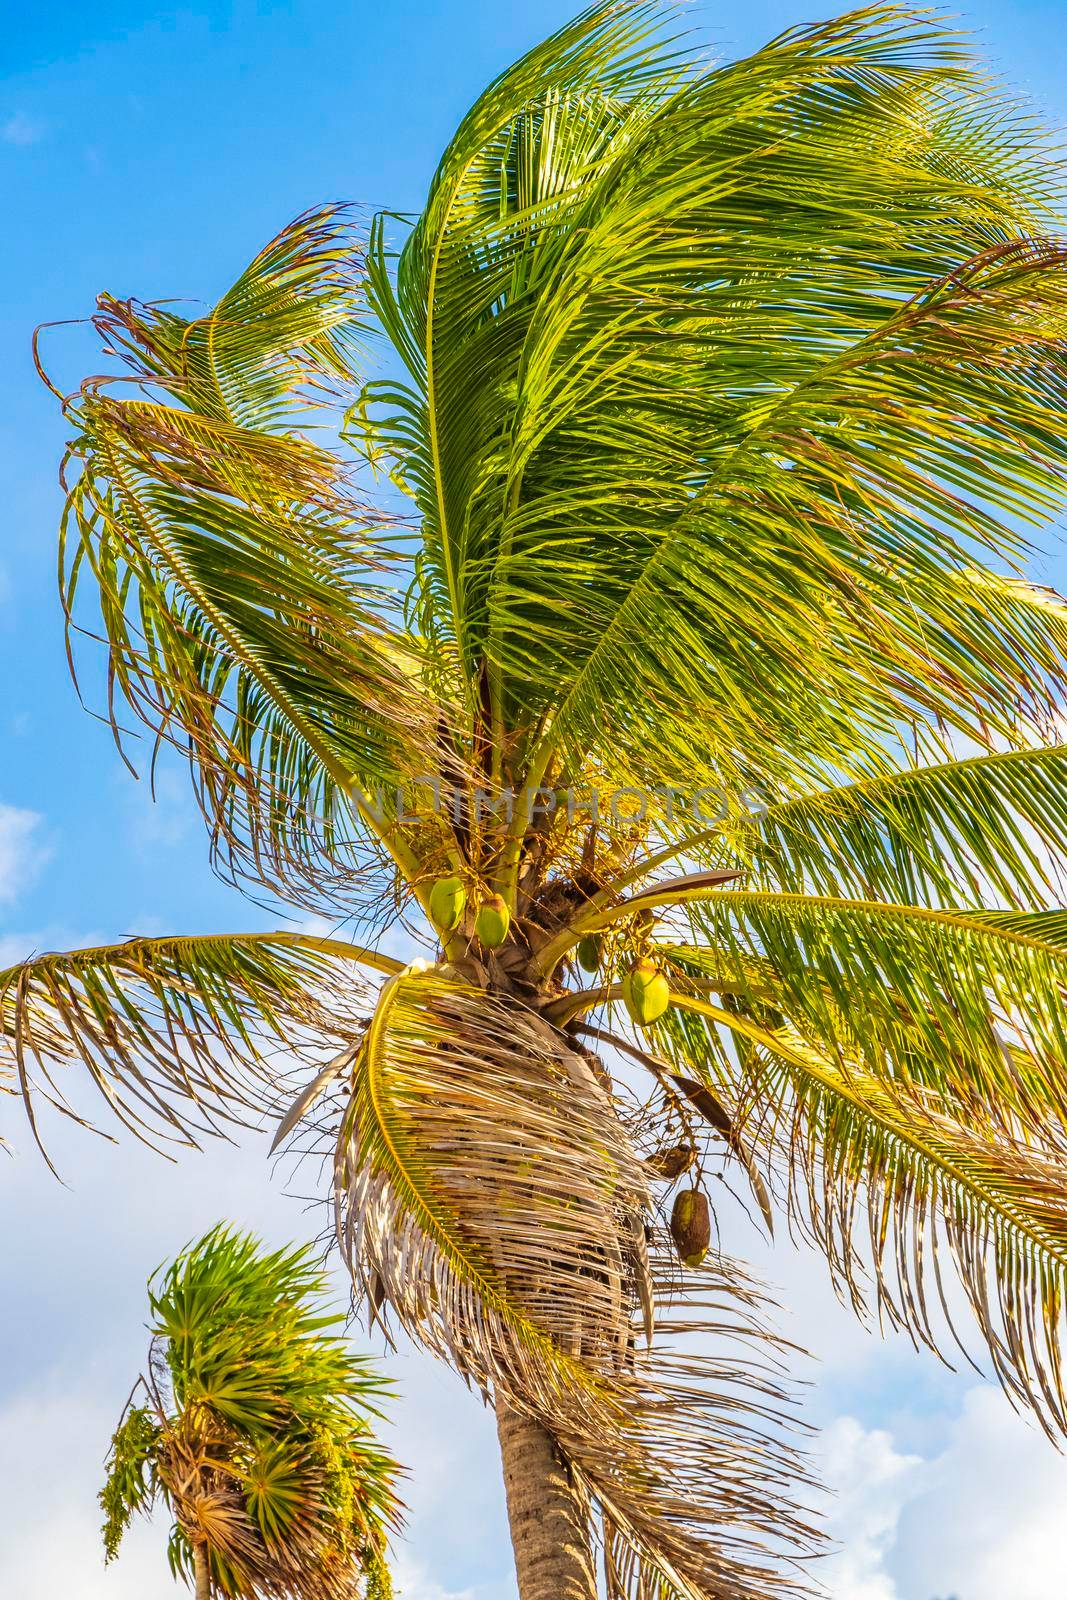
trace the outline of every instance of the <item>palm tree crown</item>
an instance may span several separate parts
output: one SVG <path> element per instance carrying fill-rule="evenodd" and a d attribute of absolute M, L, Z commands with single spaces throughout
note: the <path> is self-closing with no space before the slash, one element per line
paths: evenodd
<path fill-rule="evenodd" d="M 103 1502 L 105 1554 L 112 1560 L 133 1515 L 161 1499 L 175 1517 L 169 1552 L 172 1570 L 196 1583 L 198 1600 L 385 1600 L 392 1593 L 384 1557 L 387 1533 L 398 1524 L 397 1467 L 371 1434 L 384 1384 L 328 1330 L 342 1319 L 322 1314 L 323 1275 L 313 1265 L 308 1247 L 265 1254 L 253 1238 L 217 1228 L 182 1253 L 150 1286 L 153 1334 L 149 1372 L 138 1381 L 144 1403 L 129 1404 L 112 1441 Z"/>
<path fill-rule="evenodd" d="M 126 372 L 61 397 L 72 434 L 64 466 L 63 595 L 70 622 L 106 638 L 116 732 L 130 712 L 187 757 L 219 870 L 349 924 L 360 944 L 293 933 L 151 940 L 34 959 L 4 974 L 0 1007 L 15 1089 L 29 1106 L 65 1097 L 70 1062 L 81 1062 L 125 1121 L 146 1137 L 190 1138 L 274 1102 L 283 1054 L 308 1066 L 279 1132 L 329 1132 L 339 1236 L 359 1291 L 491 1398 L 498 1409 L 522 1600 L 591 1596 L 594 1534 L 609 1597 L 705 1600 L 780 1595 L 811 1537 L 775 1347 L 749 1277 L 709 1241 L 705 1177 L 716 1159 L 740 1164 L 768 1220 L 784 1215 L 823 1255 L 843 1292 L 938 1349 L 953 1266 L 1000 1379 L 1054 1433 L 1065 1432 L 1067 914 L 1056 907 L 1067 825 L 1067 747 L 1059 739 L 1067 642 L 1065 604 L 1021 575 L 1025 530 L 1063 506 L 1067 484 L 1067 278 L 1044 135 L 937 21 L 886 5 L 786 33 L 749 58 L 719 67 L 670 34 L 676 9 L 646 0 L 593 6 L 493 82 L 458 126 L 417 220 L 375 219 L 364 239 L 336 206 L 306 213 L 276 238 L 205 317 L 102 295 L 95 324 Z M 409 909 L 413 965 L 381 952 L 379 934 Z"/>

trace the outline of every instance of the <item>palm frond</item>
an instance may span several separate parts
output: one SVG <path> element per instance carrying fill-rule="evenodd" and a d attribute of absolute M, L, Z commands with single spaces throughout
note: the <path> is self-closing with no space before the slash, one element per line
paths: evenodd
<path fill-rule="evenodd" d="M 726 831 L 730 848 L 742 858 L 754 887 L 835 894 L 916 904 L 981 905 L 991 899 L 1028 909 L 1062 898 L 1063 887 L 1054 877 L 1067 852 L 1067 745 L 984 754 L 925 767 L 918 766 L 774 805 L 761 817 Z"/>
<path fill-rule="evenodd" d="M 676 1071 L 670 1064 L 624 1037 L 586 1024 L 578 1024 L 578 1031 L 584 1036 L 592 1037 L 620 1052 L 652 1073 L 665 1093 L 671 1110 L 677 1110 L 686 1101 L 687 1133 L 693 1131 L 687 1109 L 692 1109 L 724 1144 L 729 1154 L 742 1167 L 769 1233 L 773 1234 L 774 1220 L 768 1192 L 753 1155 L 738 1124 L 709 1082 L 707 1073 L 703 1071 L 699 1079 L 694 1079 Z M 658 1152 L 654 1152 L 651 1166 L 656 1175 L 663 1175 Z M 689 1149 L 695 1153 L 695 1144 L 690 1140 Z M 687 1014 L 683 1013 L 681 1021 L 687 1020 Z"/>
<path fill-rule="evenodd" d="M 220 1226 L 189 1246 L 153 1278 L 149 1290 L 153 1337 L 165 1341 L 167 1367 L 177 1408 L 203 1401 L 234 1426 L 256 1438 L 280 1431 L 288 1411 L 322 1409 L 325 1417 L 349 1410 L 357 1396 L 372 1403 L 388 1389 L 353 1353 L 342 1335 L 344 1317 L 323 1311 L 328 1281 L 310 1246 L 287 1246 L 267 1253 L 257 1239 Z"/>
<path fill-rule="evenodd" d="M 859 1060 L 870 1072 L 934 1093 L 972 1115 L 1014 1121 L 1038 1138 L 1062 1142 L 1067 1124 L 1067 1096 L 1060 1064 L 1067 1052 L 1067 957 L 1058 931 L 1041 916 L 999 916 L 784 893 L 729 891 L 710 894 L 690 915 L 697 938 L 694 949 L 677 948 L 669 958 L 714 982 L 725 966 L 731 994 L 789 1017 L 804 1037 L 833 1056 Z"/>
<path fill-rule="evenodd" d="M 827 1256 L 836 1283 L 862 1312 L 872 1279 L 879 1315 L 937 1351 L 945 1352 L 944 1328 L 958 1341 L 953 1298 L 943 1275 L 944 1256 L 952 1260 L 1002 1385 L 1014 1400 L 1036 1413 L 1050 1434 L 1067 1432 L 1067 1394 L 1062 1366 L 1067 1260 L 1067 1196 L 1062 1157 L 986 1120 L 976 1125 L 952 1097 L 868 1070 L 858 1060 L 836 1058 L 805 1040 L 793 1027 L 685 997 L 678 1004 L 697 1013 L 705 1028 L 666 1030 L 676 1056 L 704 1073 L 722 1048 L 721 1034 L 735 1035 L 743 1071 L 734 1074 L 737 1111 L 773 1169 L 786 1172 L 790 1217 Z"/>
<path fill-rule="evenodd" d="M 64 405 L 76 431 L 64 463 L 63 596 L 70 625 L 87 575 L 96 586 L 110 667 L 112 721 L 118 737 L 120 699 L 155 737 L 187 750 L 219 862 L 297 887 L 336 882 L 346 850 L 373 821 L 360 797 L 382 781 L 391 785 L 424 769 L 436 721 L 419 691 L 417 645 L 390 618 L 375 518 L 350 489 L 342 460 L 297 430 L 322 385 L 340 374 L 357 323 L 358 254 L 336 207 L 301 216 L 262 252 L 210 315 L 191 321 L 166 308 L 103 298 L 96 322 L 108 348 L 131 369 L 127 379 L 88 379 Z M 386 840 L 393 855 L 405 846 Z"/>
<path fill-rule="evenodd" d="M 512 407 L 505 402 L 531 319 L 538 314 L 538 286 L 553 268 L 553 244 L 575 189 L 603 158 L 612 132 L 625 122 L 627 105 L 679 70 L 653 42 L 661 31 L 664 9 L 648 0 L 626 0 L 622 5 L 598 1 L 491 83 L 462 122 L 439 163 L 424 210 L 401 255 L 393 287 L 381 232 L 370 287 L 374 306 L 409 370 L 410 383 L 368 392 L 388 405 L 375 430 L 377 448 L 390 449 L 422 515 L 424 548 L 420 564 L 424 625 L 453 642 L 461 672 L 471 685 L 479 672 L 485 644 L 485 590 L 493 544 L 486 536 L 486 523 L 500 499 Z"/>
<path fill-rule="evenodd" d="M 916 15 L 881 6 L 784 35 L 748 59 L 716 70 L 661 39 L 672 11 L 633 3 L 595 9 L 487 90 L 458 133 L 400 261 L 392 299 L 383 258 L 374 275 L 376 305 L 412 373 L 409 387 L 390 392 L 383 429 L 426 522 L 420 584 L 427 627 L 452 640 L 472 683 L 485 663 L 495 738 L 517 737 L 538 774 L 554 760 L 573 772 L 590 756 L 618 783 L 779 782 L 833 768 L 857 772 L 880 760 L 885 741 L 916 720 L 981 736 L 1048 713 L 1050 676 L 1062 681 L 1062 628 L 1024 630 L 975 603 L 979 551 L 1015 549 L 1017 518 L 1040 518 L 1064 499 L 1064 247 L 1042 234 L 1049 215 L 1038 131 L 980 77 L 961 38 Z"/>
<path fill-rule="evenodd" d="M 908 444 L 856 419 L 874 389 L 887 418 L 907 406 L 895 389 L 895 340 L 900 340 L 933 389 L 948 354 L 935 360 L 922 347 L 922 323 L 957 329 L 957 365 L 1008 367 L 1016 378 L 1016 352 L 982 351 L 964 318 L 980 285 L 947 286 L 897 329 L 891 319 L 837 370 L 768 417 L 761 403 L 751 433 L 723 448 L 722 457 L 653 544 L 653 520 L 638 512 L 646 551 L 613 595 L 593 564 L 606 558 L 591 537 L 574 549 L 563 516 L 551 550 L 540 538 L 513 587 L 544 586 L 526 615 L 510 610 L 503 635 L 534 660 L 533 632 L 541 630 L 545 679 L 570 687 L 552 700 L 550 741 L 573 759 L 590 750 L 618 780 L 644 784 L 719 782 L 731 787 L 810 779 L 821 763 L 856 771 L 883 764 L 882 746 L 915 722 L 935 722 L 981 739 L 991 728 L 1012 739 L 1018 723 L 1047 721 L 1063 676 L 1063 619 L 1038 614 L 1025 635 L 1009 605 L 991 613 L 977 601 L 984 572 L 938 529 L 955 524 L 963 541 L 997 543 L 997 525 L 984 526 L 965 501 L 936 487 L 947 467 L 921 459 L 941 449 L 908 409 Z M 1062 254 L 1058 247 L 1019 245 L 1026 262 L 987 270 L 1013 280 L 1020 304 L 1031 304 L 1035 276 L 1056 304 L 1060 341 L 1050 337 L 1045 360 L 1057 372 L 1063 331 Z M 1023 510 L 1028 490 L 1021 455 L 1013 511 Z M 917 462 L 909 481 L 900 463 L 910 449 Z M 550 586 L 563 624 L 548 620 Z M 613 535 L 616 549 L 630 535 L 629 527 Z M 1033 377 L 1034 390 L 1045 393 L 1043 373 Z"/>
<path fill-rule="evenodd" d="M 353 965 L 390 972 L 399 966 L 388 958 L 342 941 L 284 933 L 134 939 L 88 949 L 38 955 L 0 973 L 0 1065 L 7 1066 L 9 1092 L 21 1095 L 38 1141 L 37 1100 L 86 1121 L 72 1106 L 68 1086 L 71 1066 L 83 1068 L 111 1114 L 140 1138 L 186 1141 L 272 1107 L 297 1058 L 320 1059 L 351 1039 L 356 1008 L 372 992 L 353 981 Z"/>
<path fill-rule="evenodd" d="M 600 1509 L 614 1560 L 627 1548 L 633 1576 L 611 1591 L 621 1597 L 656 1582 L 665 1596 L 769 1595 L 790 1587 L 759 1550 L 804 1544 L 808 1533 L 788 1501 L 787 1486 L 798 1470 L 774 1422 L 782 1403 L 780 1381 L 754 1356 L 730 1364 L 729 1394 L 722 1392 L 727 1370 L 672 1351 L 670 1331 L 647 1353 L 636 1346 L 646 1195 L 644 1171 L 590 1063 L 532 1012 L 432 971 L 393 979 L 371 1026 L 338 1142 L 336 1178 L 342 1245 L 356 1277 L 376 1306 L 383 1297 L 409 1334 L 451 1363 L 468 1381 L 543 1422 Z M 757 1338 L 754 1291 L 730 1264 L 716 1259 L 703 1283 L 723 1333 Z"/>

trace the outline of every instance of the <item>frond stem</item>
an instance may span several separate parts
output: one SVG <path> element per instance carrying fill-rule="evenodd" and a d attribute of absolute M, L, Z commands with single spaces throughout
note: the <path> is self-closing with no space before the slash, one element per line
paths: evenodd
<path fill-rule="evenodd" d="M 0 996 L 30 965 L 43 970 L 57 963 L 83 964 L 92 965 L 101 959 L 118 958 L 132 962 L 140 953 L 150 954 L 153 947 L 224 946 L 238 942 L 246 945 L 283 946 L 313 950 L 323 954 L 355 961 L 389 976 L 394 976 L 404 970 L 403 964 L 382 953 L 344 941 L 285 931 L 266 933 L 186 935 L 171 937 L 140 937 L 82 948 L 69 952 L 48 952 L 0 971 Z"/>
<path fill-rule="evenodd" d="M 603 911 L 591 909 L 596 903 L 614 895 L 617 888 L 616 883 L 600 892 L 583 912 L 543 947 L 538 958 L 541 974 L 548 977 L 563 957 L 587 934 L 602 931 L 630 918 L 638 912 L 676 904 L 683 904 L 707 898 L 714 884 L 706 882 L 696 886 L 683 879 L 647 889 Z M 725 872 L 713 875 L 719 884 L 732 881 L 741 874 Z"/>

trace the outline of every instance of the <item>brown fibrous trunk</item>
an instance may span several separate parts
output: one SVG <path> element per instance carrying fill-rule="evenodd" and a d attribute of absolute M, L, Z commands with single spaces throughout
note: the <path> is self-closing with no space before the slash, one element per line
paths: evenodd
<path fill-rule="evenodd" d="M 203 1544 L 197 1543 L 193 1547 L 195 1582 L 195 1594 L 196 1600 L 211 1600 L 210 1572 L 206 1548 Z"/>
<path fill-rule="evenodd" d="M 502 1401 L 497 1405 L 497 1420 L 507 1504 L 520 1600 L 596 1600 L 597 1589 L 591 1546 L 588 1508 L 550 1434 L 539 1422 L 507 1407 Z"/>

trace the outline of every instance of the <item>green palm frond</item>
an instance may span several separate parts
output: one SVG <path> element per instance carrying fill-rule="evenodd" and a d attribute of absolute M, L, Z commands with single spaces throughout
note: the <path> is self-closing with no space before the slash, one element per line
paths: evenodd
<path fill-rule="evenodd" d="M 898 444 L 850 415 L 850 389 L 884 388 L 887 415 L 903 408 L 891 366 L 865 377 L 858 357 L 859 375 L 831 373 L 824 393 L 807 396 L 771 427 L 762 418 L 709 479 L 695 488 L 654 543 L 643 506 L 636 515 L 646 552 L 631 559 L 635 573 L 612 593 L 600 570 L 630 530 L 576 553 L 563 526 L 558 571 L 540 543 L 531 552 L 530 581 L 546 585 L 527 632 L 530 658 L 534 631 L 542 629 L 554 682 L 571 686 L 553 701 L 551 743 L 574 755 L 592 749 L 611 775 L 640 784 L 808 780 L 820 763 L 858 770 L 883 761 L 882 747 L 903 726 L 933 720 L 978 738 L 991 726 L 1010 738 L 1022 716 L 1036 722 L 1049 714 L 1049 674 L 1062 683 L 1063 621 L 1047 618 L 1044 632 L 1031 642 L 1007 605 L 1000 615 L 983 611 L 976 601 L 982 572 L 932 526 L 972 521 L 970 510 L 927 492 L 929 526 L 920 520 L 918 484 L 883 486 L 867 481 L 880 469 L 900 477 Z M 1019 301 L 1029 305 L 1034 275 L 1046 280 L 1049 299 L 1062 296 L 1062 253 L 1051 245 L 1017 272 Z M 1048 340 L 1047 363 L 1054 368 L 1066 321 L 1057 303 L 1058 335 Z M 960 328 L 957 361 L 976 358 L 970 329 Z M 549 595 L 569 580 L 568 600 L 548 619 Z M 951 306 L 931 305 L 930 322 L 951 323 Z M 995 541 L 995 529 L 965 528 L 960 537 Z M 511 612 L 504 634 L 519 640 L 521 616 Z M 891 346 L 893 329 L 887 326 L 875 340 Z M 1016 510 L 1026 501 L 1026 483 L 1019 487 Z"/>
<path fill-rule="evenodd" d="M 352 493 L 341 458 L 297 430 L 322 385 L 341 373 L 357 320 L 358 257 L 341 214 L 330 208 L 299 218 L 263 252 L 209 315 L 190 321 L 168 309 L 102 297 L 97 327 L 132 372 L 128 379 L 89 379 L 64 405 L 76 432 L 65 459 L 64 604 L 73 626 L 77 593 L 89 578 L 97 590 L 114 689 L 155 737 L 186 749 L 220 862 L 301 886 L 335 882 L 360 826 L 380 835 L 359 797 L 380 782 L 394 784 L 425 767 L 437 719 L 420 694 L 416 642 L 398 628 L 381 576 L 386 550 L 375 535 L 376 516 Z M 402 843 L 385 839 L 387 849 L 408 859 Z"/>
<path fill-rule="evenodd" d="M 677 75 L 678 62 L 664 61 L 653 42 L 663 15 L 655 4 L 611 4 L 601 0 L 491 83 L 466 116 L 439 163 L 422 216 L 401 254 L 393 288 L 381 236 L 371 286 L 374 307 L 409 369 L 410 384 L 369 392 L 390 408 L 375 433 L 380 446 L 391 450 L 423 516 L 422 580 L 425 623 L 453 641 L 461 671 L 471 684 L 478 675 L 486 644 L 486 582 L 496 543 L 486 532 L 499 503 L 515 406 L 511 394 L 524 339 L 540 304 L 535 287 L 553 273 L 556 236 L 567 228 L 567 206 L 577 185 L 604 160 L 611 131 L 625 122 L 629 102 Z"/>
<path fill-rule="evenodd" d="M 324 1314 L 320 1303 L 328 1282 L 310 1247 L 288 1247 L 266 1254 L 257 1240 L 220 1227 L 189 1248 L 149 1285 L 154 1337 L 164 1340 L 175 1405 L 180 1409 L 202 1402 L 245 1433 L 257 1438 L 277 1433 L 293 1410 L 333 1417 L 334 1395 L 345 1393 L 339 1378 L 351 1380 L 360 1369 L 340 1336 L 325 1337 L 324 1329 L 342 1327 L 343 1317 Z M 356 1389 L 369 1395 L 382 1387 L 368 1382 Z"/>
<path fill-rule="evenodd" d="M 356 1032 L 355 1008 L 374 993 L 353 983 L 352 966 L 361 964 L 379 972 L 395 972 L 398 962 L 343 941 L 284 933 L 144 938 L 70 952 L 42 954 L 0 973 L 0 1067 L 6 1067 L 9 1093 L 21 1094 L 36 1138 L 37 1098 L 85 1121 L 71 1106 L 66 1085 L 72 1064 L 85 1069 L 111 1113 L 140 1138 L 187 1141 L 272 1106 L 293 1065 L 290 1059 L 336 1053 Z"/>
<path fill-rule="evenodd" d="M 1058 898 L 1063 888 L 1050 876 L 1067 853 L 1067 745 L 983 755 L 900 771 L 772 806 L 760 819 L 728 831 L 729 843 L 749 868 L 754 886 L 838 895 L 851 891 L 866 899 L 979 906 L 990 898 L 1030 906 Z"/>
<path fill-rule="evenodd" d="M 1067 326 L 1061 245 L 1040 235 L 1048 215 L 1033 130 L 977 79 L 959 37 L 883 7 L 785 35 L 751 58 L 714 71 L 656 40 L 669 11 L 633 3 L 586 12 L 584 57 L 567 30 L 491 87 L 460 129 L 400 262 L 386 325 L 409 361 L 412 388 L 394 393 L 393 449 L 425 521 L 421 599 L 474 678 L 486 662 L 496 739 L 545 724 L 539 762 L 576 763 L 591 752 L 620 781 L 781 778 L 876 759 L 883 739 L 918 717 L 978 733 L 1048 707 L 1047 672 L 1063 660 L 1046 630 L 1025 650 L 1021 631 L 974 605 L 975 547 L 1012 548 L 1014 518 L 1043 515 L 1064 496 L 1060 419 L 1067 403 L 1059 354 Z"/>
<path fill-rule="evenodd" d="M 153 1346 L 149 1373 L 141 1381 L 147 1403 L 127 1411 L 113 1439 L 104 1491 L 106 1553 L 111 1560 L 134 1513 L 149 1512 L 160 1498 L 176 1518 L 170 1553 L 176 1574 L 192 1579 L 200 1551 L 212 1596 L 248 1600 L 362 1600 L 369 1582 L 388 1596 L 384 1559 L 387 1536 L 399 1525 L 398 1468 L 371 1432 L 388 1387 L 367 1362 L 355 1356 L 339 1333 L 344 1320 L 323 1307 L 327 1278 L 313 1260 L 310 1246 L 265 1253 L 255 1239 L 219 1227 L 188 1248 L 150 1284 Z"/>
<path fill-rule="evenodd" d="M 260 252 L 208 315 L 191 321 L 160 305 L 149 307 L 103 295 L 97 325 L 108 346 L 137 376 L 157 383 L 193 414 L 268 434 L 285 433 L 299 407 L 329 397 L 336 383 L 351 384 L 365 332 L 359 294 L 359 262 L 350 228 L 342 208 L 325 205 L 302 214 Z"/>
<path fill-rule="evenodd" d="M 1067 1051 L 1067 950 L 1043 916 L 997 916 L 771 892 L 727 891 L 709 895 L 690 915 L 699 935 L 696 962 L 728 965 L 735 995 L 758 1004 L 769 1004 L 792 1020 L 803 1035 L 832 1055 L 859 1059 L 870 1072 L 938 1093 L 947 1104 L 1017 1120 L 1037 1137 L 1058 1137 L 1067 1126 L 1067 1090 L 1060 1065 Z M 758 990 L 744 990 L 744 963 L 755 959 Z"/>
<path fill-rule="evenodd" d="M 543 1421 L 602 1514 L 606 1541 L 629 1552 L 633 1581 L 619 1580 L 612 1595 L 637 1595 L 639 1583 L 657 1583 L 664 1597 L 779 1594 L 791 1585 L 757 1559 L 755 1539 L 775 1548 L 803 1546 L 811 1536 L 789 1501 L 789 1488 L 804 1476 L 779 1432 L 784 1397 L 773 1373 L 773 1349 L 757 1319 L 758 1296 L 739 1270 L 718 1256 L 698 1284 L 695 1305 L 707 1298 L 706 1321 L 741 1341 L 732 1372 L 737 1394 L 721 1396 L 709 1365 L 677 1339 L 693 1318 L 666 1318 L 649 1353 L 636 1351 L 640 1303 L 650 1292 L 666 1307 L 676 1288 L 662 1252 L 647 1261 L 645 1243 L 646 1178 L 606 1093 L 585 1056 L 528 1010 L 433 970 L 393 979 L 372 1024 L 338 1142 L 336 1178 L 344 1251 L 373 1306 L 385 1301 L 410 1335 L 450 1362 L 470 1382 Z M 772 1366 L 743 1349 L 755 1339 Z"/>
<path fill-rule="evenodd" d="M 734 1035 L 745 1067 L 741 1081 L 734 1075 L 739 1111 L 773 1167 L 786 1172 L 790 1216 L 826 1254 L 835 1280 L 862 1310 L 872 1275 L 879 1313 L 937 1351 L 945 1348 L 937 1317 L 958 1338 L 942 1264 L 944 1252 L 952 1261 L 1006 1392 L 1037 1414 L 1048 1432 L 1067 1431 L 1067 1390 L 1062 1365 L 1067 1268 L 1067 1201 L 1062 1150 L 1053 1155 L 987 1120 L 976 1126 L 955 1099 L 868 1071 L 858 1061 L 836 1059 L 805 1041 L 794 1029 L 685 997 L 678 1004 L 697 1012 L 704 1028 L 668 1027 L 673 1052 L 693 1070 L 705 1071 L 723 1046 L 715 1031 Z M 927 1291 L 928 1280 L 937 1287 L 936 1304 Z"/>
<path fill-rule="evenodd" d="M 639 1050 L 674 1103 L 682 1096 L 701 1110 L 683 1079 L 711 1091 L 713 1132 L 733 1136 L 747 1168 L 754 1152 L 786 1181 L 790 1214 L 827 1255 L 834 1277 L 862 1311 L 872 1275 L 879 1309 L 914 1337 L 942 1351 L 944 1322 L 957 1340 L 952 1297 L 941 1275 L 951 1258 L 1001 1381 L 1014 1399 L 1037 1412 L 1049 1433 L 1067 1428 L 1067 1396 L 1061 1374 L 1067 1259 L 1067 1121 L 1063 1081 L 1067 912 L 936 910 L 785 893 L 708 890 L 686 908 L 698 943 L 667 943 L 667 929 L 645 946 L 671 978 L 674 1003 L 650 1030 L 660 1061 Z M 549 1010 L 560 1020 L 620 999 L 618 982 L 564 997 Z M 931 1278 L 937 1287 L 942 1327 L 924 1287 Z"/>

